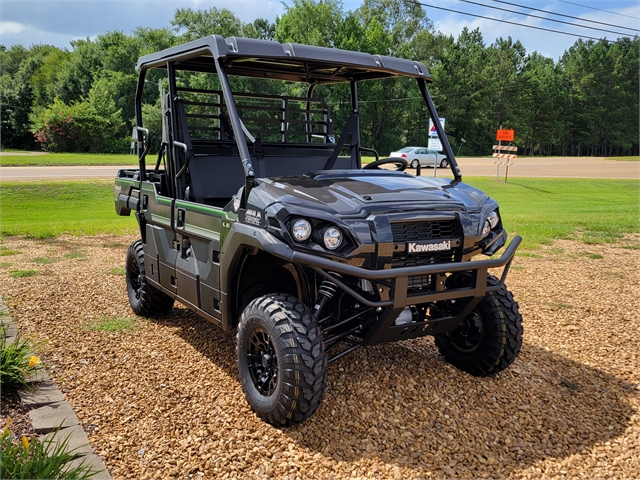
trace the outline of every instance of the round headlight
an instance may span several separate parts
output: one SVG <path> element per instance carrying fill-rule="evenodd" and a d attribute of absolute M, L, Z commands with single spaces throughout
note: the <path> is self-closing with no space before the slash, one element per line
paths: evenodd
<path fill-rule="evenodd" d="M 291 231 L 292 235 L 296 241 L 301 242 L 307 240 L 310 236 L 312 231 L 312 227 L 309 221 L 305 219 L 298 219 L 293 222 L 291 227 Z"/>
<path fill-rule="evenodd" d="M 489 221 L 490 220 L 486 220 L 484 224 L 483 229 L 481 234 L 482 238 L 484 238 L 490 234 L 491 230 L 491 225 Z"/>
<path fill-rule="evenodd" d="M 494 228 L 498 225 L 499 221 L 499 217 L 497 211 L 493 211 L 488 215 L 487 220 L 488 220 L 490 224 L 492 229 Z"/>
<path fill-rule="evenodd" d="M 331 250 L 335 250 L 341 246 L 343 239 L 343 235 L 341 231 L 336 227 L 330 227 L 325 230 L 324 235 L 324 244 L 327 249 Z"/>

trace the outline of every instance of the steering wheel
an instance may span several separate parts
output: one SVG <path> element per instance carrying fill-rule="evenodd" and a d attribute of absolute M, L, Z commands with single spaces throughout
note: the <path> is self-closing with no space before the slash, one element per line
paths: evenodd
<path fill-rule="evenodd" d="M 380 165 L 391 164 L 395 164 L 397 167 L 396 171 L 404 171 L 409 165 L 408 161 L 403 158 L 399 157 L 393 157 L 389 158 L 382 158 L 370 163 L 363 166 L 362 169 L 379 169 Z"/>

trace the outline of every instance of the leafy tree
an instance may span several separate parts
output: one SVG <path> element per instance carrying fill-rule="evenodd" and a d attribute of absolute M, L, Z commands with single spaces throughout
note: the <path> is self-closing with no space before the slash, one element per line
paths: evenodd
<path fill-rule="evenodd" d="M 243 36 L 250 38 L 256 38 L 266 40 L 273 40 L 275 35 L 275 24 L 271 23 L 266 19 L 258 18 L 253 23 L 245 24 L 243 26 Z"/>
<path fill-rule="evenodd" d="M 242 35 L 243 25 L 240 19 L 227 8 L 222 8 L 212 7 L 206 10 L 193 10 L 190 8 L 177 8 L 171 24 L 176 32 L 180 34 L 179 39 L 181 43 L 201 38 L 208 35 L 217 34 L 225 37 Z"/>
<path fill-rule="evenodd" d="M 168 28 L 156 28 L 139 27 L 134 30 L 134 36 L 139 42 L 141 55 L 152 53 L 177 45 L 179 42 L 174 32 Z"/>
<path fill-rule="evenodd" d="M 466 154 L 487 154 L 492 140 L 488 133 L 485 113 L 487 109 L 485 94 L 487 89 L 482 74 L 487 61 L 484 41 L 479 29 L 470 31 L 465 27 L 456 40 L 450 39 L 444 49 L 444 54 L 440 62 L 435 65 L 432 70 L 434 81 L 431 87 L 431 92 L 440 116 L 446 118 L 446 131 L 454 146 L 458 146 L 462 138 L 466 139 L 465 148 Z"/>
<path fill-rule="evenodd" d="M 431 31 L 433 26 L 427 17 L 421 5 L 411 0 L 364 0 L 363 5 L 355 12 L 362 20 L 366 29 L 373 20 L 381 25 L 384 31 L 391 35 L 391 45 L 394 56 L 399 53 L 405 50 L 406 44 L 412 40 L 417 34 L 425 30 Z"/>
<path fill-rule="evenodd" d="M 2 142 L 5 147 L 31 149 L 35 147 L 33 137 L 29 130 L 29 115 L 33 107 L 34 95 L 31 80 L 34 74 L 42 65 L 46 56 L 54 47 L 39 45 L 26 50 L 22 47 L 13 47 L 2 52 L 2 61 L 6 60 L 8 67 L 0 77 L 0 94 L 2 102 L 2 106 L 0 114 L 2 118 Z"/>
<path fill-rule="evenodd" d="M 336 0 L 292 0 L 292 6 L 285 5 L 286 12 L 283 16 L 276 19 L 275 39 L 280 42 L 289 42 L 328 47 L 336 47 L 336 33 L 343 16 L 342 4 Z"/>
<path fill-rule="evenodd" d="M 102 70 L 102 62 L 101 53 L 96 42 L 87 39 L 85 40 L 75 40 L 71 42 L 72 50 L 67 62 L 60 66 L 60 70 L 57 76 L 53 89 L 55 96 L 65 103 L 69 104 L 75 101 L 81 101 L 88 93 L 93 83 L 95 76 Z"/>
<path fill-rule="evenodd" d="M 52 103 L 56 95 L 55 88 L 59 73 L 64 68 L 63 65 L 69 60 L 70 52 L 51 47 L 51 51 L 44 56 L 42 63 L 38 69 L 33 74 L 30 81 L 34 97 L 34 106 L 45 107 Z"/>

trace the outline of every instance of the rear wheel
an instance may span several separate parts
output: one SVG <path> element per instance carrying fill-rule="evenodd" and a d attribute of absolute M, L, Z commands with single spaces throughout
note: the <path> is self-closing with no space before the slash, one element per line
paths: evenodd
<path fill-rule="evenodd" d="M 419 161 L 417 159 L 413 159 L 415 160 L 412 160 L 411 165 L 410 163 L 411 168 L 417 169 L 419 165 Z"/>
<path fill-rule="evenodd" d="M 139 240 L 132 243 L 127 252 L 125 268 L 127 289 L 130 303 L 132 310 L 138 315 L 149 317 L 158 314 L 167 314 L 172 308 L 174 303 L 174 299 L 152 286 L 147 280 L 144 262 L 144 252 L 142 242 Z"/>
<path fill-rule="evenodd" d="M 312 415 L 319 406 L 326 388 L 327 366 L 321 334 L 315 319 L 307 307 L 295 297 L 277 294 L 269 294 L 252 300 L 242 314 L 237 335 L 237 349 L 239 376 L 247 401 L 258 416 L 272 425 L 281 426 L 299 423 Z"/>
<path fill-rule="evenodd" d="M 448 159 L 445 158 L 441 160 L 440 165 L 441 168 L 447 168 L 449 165 Z"/>
<path fill-rule="evenodd" d="M 512 364 L 521 349 L 523 329 L 521 316 L 519 312 L 518 305 L 509 291 L 504 287 L 494 292 L 488 292 L 468 317 L 464 319 L 454 331 L 436 336 L 435 342 L 440 352 L 448 362 L 460 369 L 476 376 L 485 376 L 497 373 L 505 369 Z M 498 280 L 491 275 L 488 279 L 488 285 L 497 285 Z"/>

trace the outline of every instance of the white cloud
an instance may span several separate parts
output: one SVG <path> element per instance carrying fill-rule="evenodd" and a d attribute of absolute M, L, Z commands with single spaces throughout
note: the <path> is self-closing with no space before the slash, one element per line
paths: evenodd
<path fill-rule="evenodd" d="M 15 35 L 20 33 L 26 29 L 26 26 L 16 22 L 10 22 L 12 21 L 4 22 L 0 21 L 0 35 Z"/>

